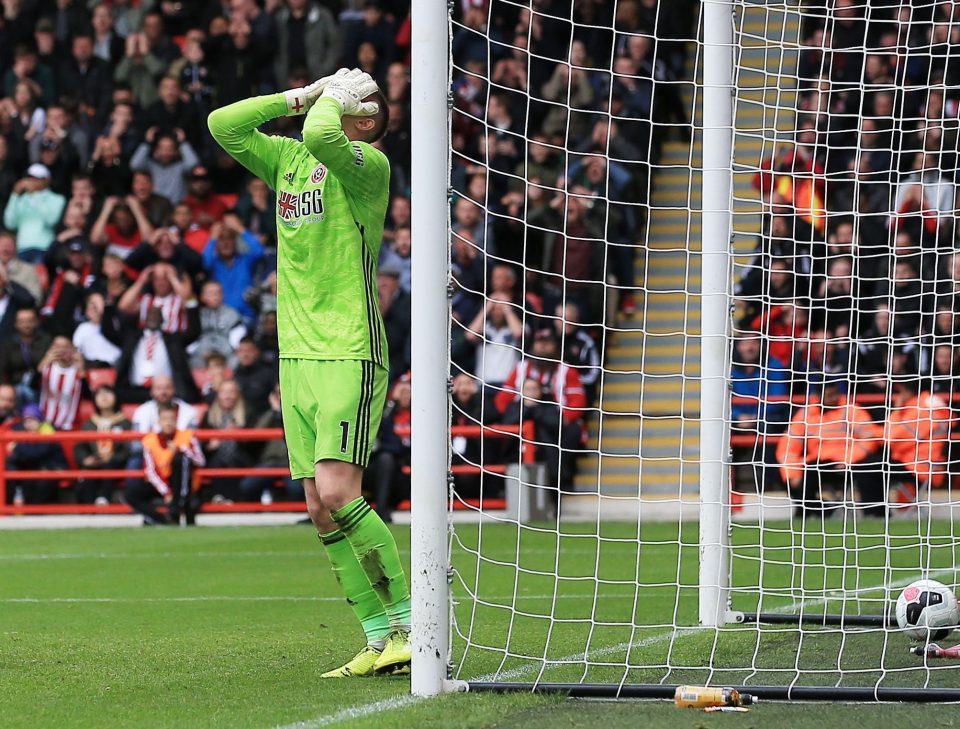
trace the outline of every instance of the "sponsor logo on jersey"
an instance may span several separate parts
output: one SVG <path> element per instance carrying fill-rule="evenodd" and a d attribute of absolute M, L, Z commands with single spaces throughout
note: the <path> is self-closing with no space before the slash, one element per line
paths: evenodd
<path fill-rule="evenodd" d="M 353 147 L 355 153 L 355 157 L 354 162 L 356 166 L 364 166 L 364 157 L 362 149 L 359 145 L 354 144 Z"/>
<path fill-rule="evenodd" d="M 277 206 L 278 216 L 284 221 L 291 225 L 296 225 L 307 222 L 315 222 L 323 219 L 324 208 L 323 207 L 322 192 L 318 187 L 298 194 L 284 191 L 279 192 L 277 198 Z"/>
<path fill-rule="evenodd" d="M 316 167 L 311 175 L 310 179 L 312 183 L 320 183 L 325 176 L 327 171 L 324 165 L 321 163 Z"/>

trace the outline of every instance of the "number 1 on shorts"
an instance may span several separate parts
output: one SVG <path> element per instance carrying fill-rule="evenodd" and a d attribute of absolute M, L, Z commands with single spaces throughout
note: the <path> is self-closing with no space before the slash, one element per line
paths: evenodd
<path fill-rule="evenodd" d="M 340 452 L 346 454 L 349 435 L 349 422 L 345 420 L 341 420 L 339 424 L 342 430 Z"/>

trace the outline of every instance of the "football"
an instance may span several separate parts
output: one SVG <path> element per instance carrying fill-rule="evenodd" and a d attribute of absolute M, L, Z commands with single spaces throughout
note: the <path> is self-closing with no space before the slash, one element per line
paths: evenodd
<path fill-rule="evenodd" d="M 950 588 L 934 580 L 918 580 L 906 587 L 898 598 L 896 606 L 896 617 L 899 628 L 912 640 L 924 643 L 946 637 L 960 623 L 960 611 L 955 594 Z"/>

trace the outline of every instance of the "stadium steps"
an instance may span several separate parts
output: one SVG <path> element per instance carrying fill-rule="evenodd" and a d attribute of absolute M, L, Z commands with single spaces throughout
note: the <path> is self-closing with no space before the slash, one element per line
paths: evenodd
<path fill-rule="evenodd" d="M 578 491 L 620 496 L 677 494 L 697 490 L 699 437 L 700 305 L 701 174 L 702 138 L 698 130 L 692 143 L 667 141 L 652 171 L 649 218 L 645 237 L 639 242 L 636 263 L 638 291 L 636 313 L 620 317 L 610 335 L 597 412 L 588 419 L 590 438 L 588 452 L 579 461 L 575 485 Z M 801 17 L 794 11 L 749 0 L 738 9 L 737 28 L 742 47 L 737 56 L 736 131 L 734 139 L 734 250 L 740 263 L 753 251 L 761 226 L 761 205 L 751 182 L 759 162 L 773 153 L 773 142 L 794 130 L 795 89 L 779 87 L 781 77 L 795 75 L 798 51 L 777 49 L 769 44 L 785 42 L 797 48 Z M 702 126 L 701 100 L 692 84 L 681 84 L 681 94 L 698 127 Z M 688 54 L 688 78 L 693 76 L 697 53 L 692 44 Z"/>

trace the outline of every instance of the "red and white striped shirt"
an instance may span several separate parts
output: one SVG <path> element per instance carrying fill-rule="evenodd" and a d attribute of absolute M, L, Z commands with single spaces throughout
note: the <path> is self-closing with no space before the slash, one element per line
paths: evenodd
<path fill-rule="evenodd" d="M 174 293 L 160 297 L 149 294 L 145 294 L 140 298 L 139 321 L 141 328 L 145 325 L 147 314 L 152 307 L 160 308 L 162 315 L 162 321 L 161 330 L 166 333 L 173 333 L 186 330 L 187 326 L 186 310 L 182 298 Z"/>
<path fill-rule="evenodd" d="M 60 430 L 69 430 L 73 428 L 81 396 L 82 377 L 79 368 L 73 364 L 65 367 L 55 361 L 43 368 L 40 401 L 40 406 L 45 420 Z"/>
<path fill-rule="evenodd" d="M 576 369 L 562 363 L 550 368 L 544 368 L 529 360 L 521 360 L 512 371 L 495 398 L 495 405 L 501 413 L 513 402 L 520 398 L 524 381 L 529 378 L 537 380 L 540 384 L 545 395 L 550 397 L 560 405 L 564 421 L 569 423 L 584 417 L 588 403 L 579 374 Z"/>

